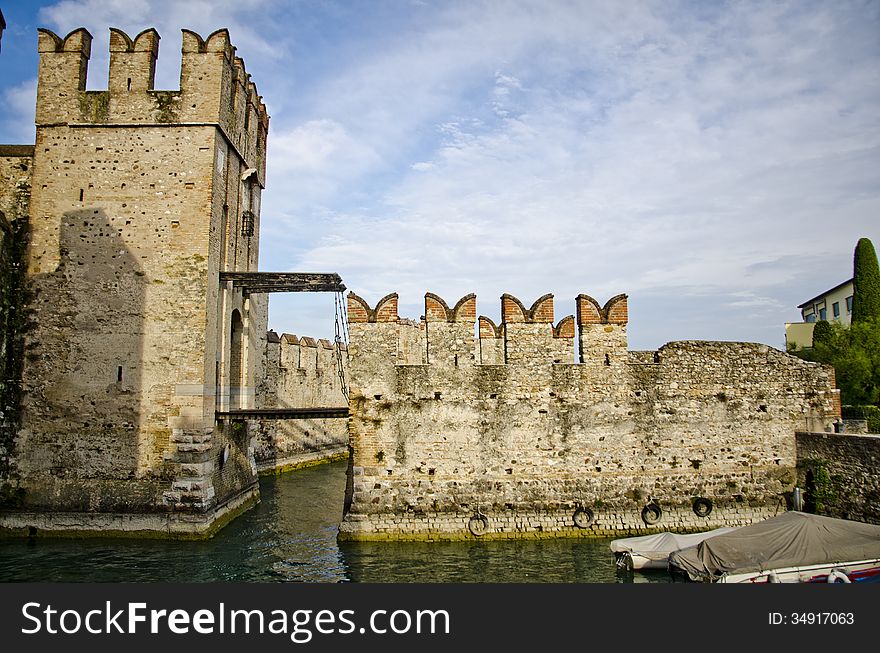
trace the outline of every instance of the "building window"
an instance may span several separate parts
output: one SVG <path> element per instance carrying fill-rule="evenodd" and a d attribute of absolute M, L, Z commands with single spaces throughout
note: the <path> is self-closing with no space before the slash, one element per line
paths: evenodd
<path fill-rule="evenodd" d="M 827 312 L 826 308 L 822 307 L 824 308 L 819 309 L 819 320 L 822 321 L 826 321 L 827 319 Z"/>
<path fill-rule="evenodd" d="M 839 302 L 834 302 L 832 305 L 833 318 L 839 318 L 840 316 L 840 309 Z"/>
<path fill-rule="evenodd" d="M 251 237 L 254 235 L 254 228 L 255 216 L 253 212 L 249 211 L 246 211 L 242 214 L 241 231 L 242 236 Z"/>
<path fill-rule="evenodd" d="M 815 323 L 816 321 L 816 317 L 815 313 L 810 313 L 805 316 L 805 322 L 810 323 Z"/>
<path fill-rule="evenodd" d="M 845 301 L 846 301 L 846 307 L 847 313 L 851 313 L 852 311 L 853 296 L 848 296 Z"/>

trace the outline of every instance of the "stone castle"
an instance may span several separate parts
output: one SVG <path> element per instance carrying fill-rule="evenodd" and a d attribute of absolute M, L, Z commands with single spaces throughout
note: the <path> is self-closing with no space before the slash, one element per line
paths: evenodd
<path fill-rule="evenodd" d="M 554 323 L 553 297 L 545 294 L 528 309 L 512 295 L 503 296 L 501 325 L 476 315 L 476 297 L 468 295 L 451 308 L 437 295 L 425 295 L 425 315 L 418 321 L 399 319 L 395 294 L 373 307 L 349 293 L 350 345 L 267 331 L 267 284 L 257 281 L 259 234 L 269 116 L 225 29 L 203 38 L 184 29 L 179 91 L 153 89 L 159 37 L 151 28 L 133 38 L 111 28 L 109 85 L 106 91 L 85 91 L 92 36 L 82 28 L 62 37 L 40 29 L 35 145 L 0 147 L 0 363 L 0 531 L 26 534 L 91 533 L 192 538 L 208 536 L 258 500 L 257 475 L 350 454 L 347 499 L 340 537 L 359 539 L 595 534 L 676 526 L 695 529 L 748 521 L 777 510 L 794 483 L 795 429 L 826 431 L 840 411 L 831 371 L 759 344 L 671 342 L 656 352 L 627 351 L 627 296 L 619 295 L 602 306 L 584 294 L 577 298 L 577 314 Z"/>
<path fill-rule="evenodd" d="M 181 537 L 206 535 L 258 499 L 256 444 L 269 456 L 285 458 L 309 452 L 308 438 L 299 450 L 261 421 L 217 420 L 218 412 L 253 407 L 266 399 L 264 379 L 301 375 L 280 384 L 282 401 L 286 392 L 318 392 L 315 377 L 327 360 L 303 352 L 304 370 L 282 368 L 278 343 L 267 343 L 267 295 L 248 293 L 223 275 L 257 270 L 261 193 L 265 184 L 265 158 L 269 116 L 225 29 L 205 38 L 183 29 L 180 91 L 154 90 L 159 35 L 152 28 L 132 37 L 111 28 L 108 91 L 85 91 L 92 36 L 80 28 L 62 38 L 40 29 L 35 146 L 3 146 L 0 150 L 0 209 L 6 214 L 3 255 L 9 258 L 4 310 L 4 344 L 12 366 L 3 390 L 4 415 L 0 467 L 4 509 L 0 524 L 8 529 L 155 532 Z M 313 449 L 330 444 L 319 422 Z M 345 446 L 337 427 L 335 447 Z M 324 376 L 337 379 L 334 365 Z"/>
<path fill-rule="evenodd" d="M 627 297 L 619 294 L 602 306 L 587 294 L 576 297 L 577 314 L 554 322 L 553 296 L 544 294 L 528 310 L 515 296 L 501 296 L 501 325 L 477 316 L 475 295 L 464 296 L 452 309 L 439 297 L 428 292 L 423 316 L 418 322 L 397 317 L 397 294 L 387 295 L 373 308 L 353 293 L 348 296 L 351 366 L 350 406 L 351 470 L 341 537 L 351 539 L 455 539 L 479 536 L 507 538 L 552 535 L 615 535 L 652 530 L 700 530 L 723 525 L 743 525 L 786 509 L 785 497 L 796 479 L 795 430 L 827 431 L 841 411 L 833 371 L 760 344 L 727 342 L 670 342 L 654 352 L 627 351 Z"/>

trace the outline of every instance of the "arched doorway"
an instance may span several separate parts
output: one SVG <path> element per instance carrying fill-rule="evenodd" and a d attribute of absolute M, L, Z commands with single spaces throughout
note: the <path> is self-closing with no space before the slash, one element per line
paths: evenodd
<path fill-rule="evenodd" d="M 231 332 L 229 374 L 229 385 L 230 407 L 231 409 L 241 408 L 243 364 L 244 342 L 243 343 L 244 334 L 243 323 L 240 312 L 237 309 L 232 311 L 231 326 Z"/>

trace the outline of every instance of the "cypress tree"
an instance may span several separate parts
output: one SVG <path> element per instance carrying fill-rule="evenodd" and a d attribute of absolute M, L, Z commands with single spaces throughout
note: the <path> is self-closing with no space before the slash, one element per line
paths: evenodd
<path fill-rule="evenodd" d="M 880 319 L 880 269 L 876 253 L 872 243 L 868 238 L 861 238 L 858 242 L 854 253 L 853 292 L 852 323 L 867 321 L 871 319 Z"/>

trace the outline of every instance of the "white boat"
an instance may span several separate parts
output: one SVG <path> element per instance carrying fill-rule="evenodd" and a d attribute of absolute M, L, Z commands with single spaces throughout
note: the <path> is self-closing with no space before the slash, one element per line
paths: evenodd
<path fill-rule="evenodd" d="M 669 555 L 678 550 L 696 545 L 709 538 L 732 531 L 735 528 L 725 527 L 710 531 L 691 534 L 683 534 L 667 532 L 650 535 L 625 538 L 614 540 L 610 543 L 610 547 L 615 556 L 616 566 L 622 570 L 667 569 Z"/>
<path fill-rule="evenodd" d="M 789 512 L 734 530 L 673 553 L 669 557 L 669 568 L 674 577 L 697 582 L 742 583 L 869 582 L 880 581 L 880 526 L 798 512 Z"/>

